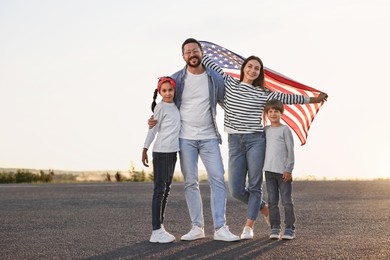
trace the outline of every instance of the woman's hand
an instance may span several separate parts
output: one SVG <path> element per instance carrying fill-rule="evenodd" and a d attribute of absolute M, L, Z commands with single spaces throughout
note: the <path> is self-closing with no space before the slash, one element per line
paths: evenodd
<path fill-rule="evenodd" d="M 310 97 L 310 99 L 309 103 L 321 103 L 327 101 L 328 95 L 328 94 L 321 92 L 320 93 L 317 97 Z"/>

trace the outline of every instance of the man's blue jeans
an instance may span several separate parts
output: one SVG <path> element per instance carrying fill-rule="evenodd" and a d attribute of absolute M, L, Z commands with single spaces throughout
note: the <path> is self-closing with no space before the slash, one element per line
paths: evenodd
<path fill-rule="evenodd" d="M 256 220 L 258 216 L 261 206 L 265 204 L 262 200 L 262 170 L 264 162 L 265 152 L 265 146 L 266 146 L 264 133 L 254 133 L 252 134 L 229 134 L 228 137 L 229 157 L 228 180 L 230 193 L 231 193 L 233 197 L 247 204 L 248 204 L 247 213 L 247 219 Z M 246 180 L 248 176 L 248 183 L 246 186 Z"/>
<path fill-rule="evenodd" d="M 265 174 L 266 181 L 266 185 L 268 196 L 269 212 L 271 228 L 276 228 L 280 229 L 281 227 L 280 212 L 278 204 L 279 204 L 279 192 L 281 196 L 281 201 L 284 208 L 285 218 L 285 227 L 295 229 L 295 217 L 293 201 L 292 196 L 292 181 L 287 182 L 283 181 L 282 177 L 283 175 L 279 173 L 275 173 L 266 171 Z"/>
<path fill-rule="evenodd" d="M 184 192 L 191 220 L 193 225 L 201 227 L 204 227 L 203 206 L 199 187 L 198 164 L 198 158 L 200 157 L 206 169 L 211 191 L 210 195 L 212 216 L 215 230 L 225 225 L 226 221 L 225 210 L 226 212 L 226 188 L 224 178 L 224 170 L 218 139 L 196 140 L 180 139 L 180 156 L 181 170 L 183 174 L 185 183 Z"/>

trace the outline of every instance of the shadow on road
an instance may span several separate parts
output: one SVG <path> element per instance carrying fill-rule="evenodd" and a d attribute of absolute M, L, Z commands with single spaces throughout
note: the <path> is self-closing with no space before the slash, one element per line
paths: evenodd
<path fill-rule="evenodd" d="M 250 259 L 260 256 L 268 251 L 280 246 L 288 241 L 281 240 L 277 241 L 266 238 L 261 239 L 232 242 L 228 242 L 209 240 L 206 239 L 188 242 L 184 241 L 178 241 L 174 243 L 166 244 L 153 244 L 148 241 L 144 241 L 128 246 L 120 248 L 89 258 L 93 260 L 112 259 L 116 258 L 137 259 L 154 258 L 154 255 L 160 255 L 159 259 L 206 259 L 210 258 L 227 259 L 234 257 L 244 257 Z"/>

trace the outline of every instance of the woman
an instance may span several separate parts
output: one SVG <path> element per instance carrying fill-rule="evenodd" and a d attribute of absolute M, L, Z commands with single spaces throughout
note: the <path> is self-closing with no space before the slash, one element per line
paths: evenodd
<path fill-rule="evenodd" d="M 225 89 L 224 108 L 225 112 L 224 123 L 225 130 L 228 134 L 229 160 L 228 175 L 229 189 L 233 197 L 247 204 L 247 218 L 245 226 L 241 235 L 241 239 L 253 239 L 253 225 L 258 216 L 262 203 L 262 172 L 265 154 L 265 140 L 264 127 L 262 123 L 262 117 L 265 105 L 270 99 L 276 99 L 285 104 L 319 103 L 326 100 L 327 96 L 324 92 L 317 97 L 306 97 L 302 95 L 289 94 L 273 92 L 264 87 L 264 71 L 263 64 L 260 58 L 253 56 L 248 57 L 241 66 L 240 81 L 227 74 L 206 55 L 204 55 L 202 62 L 205 66 L 218 72 L 223 76 L 225 83 Z"/>

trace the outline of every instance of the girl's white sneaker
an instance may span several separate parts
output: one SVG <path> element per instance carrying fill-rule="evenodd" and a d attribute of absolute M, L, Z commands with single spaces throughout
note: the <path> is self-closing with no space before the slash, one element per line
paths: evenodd
<path fill-rule="evenodd" d="M 164 228 L 160 228 L 160 229 L 152 231 L 152 234 L 149 241 L 153 243 L 170 243 L 174 241 L 175 241 L 175 237 L 166 231 L 165 230 Z"/>

